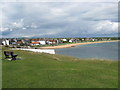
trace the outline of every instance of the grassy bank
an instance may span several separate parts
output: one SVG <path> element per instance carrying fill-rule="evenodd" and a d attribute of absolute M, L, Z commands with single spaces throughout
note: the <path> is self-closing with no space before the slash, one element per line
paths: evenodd
<path fill-rule="evenodd" d="M 118 80 L 118 70 L 117 61 L 108 61 L 102 60 L 104 61 L 98 60 L 83 60 L 71 57 L 64 56 L 58 55 L 53 55 L 36 53 L 24 51 L 13 51 L 17 54 L 22 58 L 22 60 L 12 61 L 3 60 L 2 62 L 3 66 L 3 88 L 117 88 Z"/>

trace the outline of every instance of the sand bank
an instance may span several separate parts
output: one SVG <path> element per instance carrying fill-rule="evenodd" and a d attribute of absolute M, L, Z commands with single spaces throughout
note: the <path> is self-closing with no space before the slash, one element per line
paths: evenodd
<path fill-rule="evenodd" d="M 111 41 L 102 41 L 90 42 L 84 42 L 72 44 L 60 45 L 56 46 L 52 46 L 40 47 L 42 49 L 52 49 L 63 48 L 67 48 L 74 47 L 78 45 L 93 44 L 96 43 L 102 43 L 113 42 L 117 42 L 119 40 L 113 40 Z"/>

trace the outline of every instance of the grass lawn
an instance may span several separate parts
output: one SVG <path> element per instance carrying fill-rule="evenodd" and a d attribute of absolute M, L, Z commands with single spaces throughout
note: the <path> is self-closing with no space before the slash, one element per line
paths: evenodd
<path fill-rule="evenodd" d="M 60 55 L 53 55 L 40 53 L 36 53 L 25 51 L 13 51 L 17 54 L 22 58 L 22 60 L 10 61 L 4 60 L 3 58 L 2 64 L 2 68 L 3 70 L 2 75 L 3 81 L 2 79 L 3 88 L 117 88 L 118 86 L 118 63 L 117 61 L 113 61 L 103 60 L 104 61 L 98 60 L 83 60 L 71 57 L 64 56 Z"/>

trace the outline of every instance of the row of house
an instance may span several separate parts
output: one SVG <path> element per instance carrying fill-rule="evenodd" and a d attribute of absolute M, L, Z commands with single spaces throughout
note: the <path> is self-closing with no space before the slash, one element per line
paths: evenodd
<path fill-rule="evenodd" d="M 28 38 L 22 39 L 14 38 L 10 39 L 10 38 L 7 39 L 3 38 L 5 39 L 0 39 L 0 45 L 15 45 L 24 46 L 28 46 L 43 45 L 57 45 L 63 43 L 73 43 L 74 42 L 75 43 L 85 41 L 92 41 L 107 40 L 112 40 L 110 38 L 108 39 L 102 39 L 104 38 L 99 39 L 95 38 L 64 38 L 52 39 L 44 38 L 30 39 L 26 39 Z"/>

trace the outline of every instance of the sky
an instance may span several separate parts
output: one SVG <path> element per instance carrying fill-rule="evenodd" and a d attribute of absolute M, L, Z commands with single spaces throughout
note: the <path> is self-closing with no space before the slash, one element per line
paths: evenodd
<path fill-rule="evenodd" d="M 117 0 L 110 0 L 110 2 L 105 1 L 100 2 L 100 0 L 96 0 L 95 2 L 88 2 L 87 0 L 84 2 L 80 2 L 76 1 L 72 2 L 49 2 L 45 1 L 43 2 L 39 2 L 35 0 L 31 2 L 26 1 L 26 2 L 21 1 L 17 0 L 18 1 L 13 0 L 9 2 L 5 0 L 4 1 L 0 3 L 0 7 L 1 11 L 0 14 L 0 21 L 1 27 L 0 25 L 1 36 L 7 38 L 27 37 L 39 37 L 44 38 L 48 37 L 50 38 L 69 37 L 114 37 L 118 36 L 118 4 Z"/>

